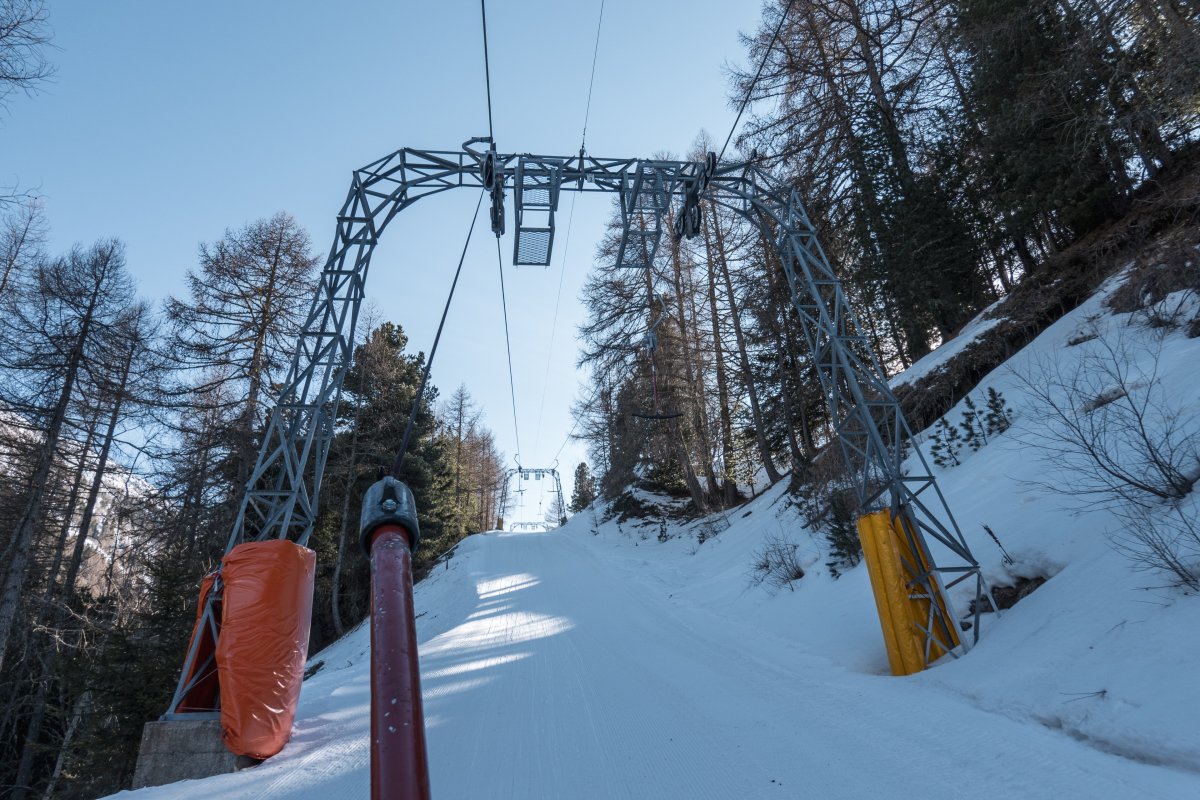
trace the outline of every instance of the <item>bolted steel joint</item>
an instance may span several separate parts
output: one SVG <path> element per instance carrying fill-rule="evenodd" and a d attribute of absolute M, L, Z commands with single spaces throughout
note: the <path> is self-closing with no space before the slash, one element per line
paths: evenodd
<path fill-rule="evenodd" d="M 400 525 L 410 533 L 412 553 L 416 551 L 419 541 L 419 528 L 415 502 L 412 492 L 404 483 L 393 477 L 389 476 L 378 481 L 370 487 L 364 495 L 360 520 L 360 539 L 363 547 L 369 557 L 373 534 L 382 525 Z"/>

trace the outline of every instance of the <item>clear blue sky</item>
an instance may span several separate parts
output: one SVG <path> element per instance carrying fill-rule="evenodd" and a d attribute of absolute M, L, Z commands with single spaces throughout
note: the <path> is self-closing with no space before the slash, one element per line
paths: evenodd
<path fill-rule="evenodd" d="M 403 146 L 455 150 L 465 139 L 487 133 L 480 9 L 474 0 L 417 3 L 213 0 L 201 3 L 119 0 L 97 3 L 50 0 L 55 78 L 35 98 L 14 97 L 0 123 L 0 185 L 17 183 L 44 196 L 54 250 L 112 235 L 126 242 L 130 267 L 144 295 L 157 301 L 182 290 L 184 272 L 196 264 L 197 244 L 219 238 L 224 230 L 285 209 L 310 232 L 316 252 L 327 253 L 352 170 Z M 758 25 L 761 0 L 606 0 L 587 139 L 592 155 L 626 157 L 686 152 L 701 129 L 722 141 L 732 121 L 725 68 L 746 62 L 737 35 Z M 547 467 L 572 426 L 569 407 L 587 376 L 576 370 L 576 329 L 584 314 L 577 297 L 593 256 L 611 198 L 579 195 L 568 249 L 564 247 L 572 193 L 563 193 L 553 265 L 548 269 L 511 266 L 511 237 L 504 239 L 522 464 Z M 579 149 L 600 0 L 490 0 L 488 10 L 495 131 L 500 151 L 570 155 Z M 368 295 L 384 317 L 404 325 L 414 348 L 428 351 L 477 195 L 466 189 L 423 201 L 402 214 L 386 233 L 373 259 Z M 483 214 L 431 376 L 444 395 L 466 382 L 509 458 L 517 452 L 509 391 L 494 244 Z M 581 443 L 569 442 L 559 455 L 568 493 L 574 466 L 586 457 Z M 513 518 L 537 517 L 536 483 Z M 560 271 L 565 268 L 557 325 L 552 328 Z"/>

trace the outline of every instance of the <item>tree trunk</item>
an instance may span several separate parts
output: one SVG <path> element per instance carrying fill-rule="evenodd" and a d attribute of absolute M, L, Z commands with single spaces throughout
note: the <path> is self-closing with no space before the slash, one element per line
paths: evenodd
<path fill-rule="evenodd" d="M 13 787 L 10 796 L 11 800 L 25 800 L 32 779 L 33 763 L 44 720 L 48 692 L 51 679 L 53 656 L 48 653 L 42 660 L 40 667 L 41 676 L 33 702 L 32 709 Z"/>
<path fill-rule="evenodd" d="M 691 345 L 692 336 L 687 319 L 684 301 L 685 288 L 682 279 L 682 262 L 679 244 L 672 236 L 671 243 L 671 252 L 678 319 L 688 393 L 687 401 L 692 410 L 692 423 L 700 440 L 702 462 L 709 496 L 715 499 L 720 498 L 720 491 L 713 467 L 712 449 L 707 418 L 703 404 L 705 392 L 702 380 L 698 374 Z"/>
<path fill-rule="evenodd" d="M 801 452 L 792 422 L 795 418 L 796 410 L 792 394 L 788 387 L 786 356 L 790 355 L 795 360 L 795 353 L 785 342 L 784 335 L 790 303 L 783 298 L 790 298 L 790 289 L 781 286 L 780 277 L 781 270 L 776 270 L 776 263 L 769 248 L 769 241 L 765 235 L 761 235 L 760 242 L 764 249 L 764 265 L 767 279 L 768 295 L 766 300 L 774 318 L 769 326 L 775 345 L 780 397 L 784 407 L 785 421 L 785 430 L 793 466 L 801 465 L 807 462 L 807 456 Z M 775 300 L 784 300 L 781 304 Z"/>
<path fill-rule="evenodd" d="M 715 277 L 716 268 L 714 264 L 710 226 L 710 213 L 706 213 L 703 218 L 706 251 L 708 268 L 707 272 L 712 334 L 714 349 L 722 441 L 722 488 L 725 507 L 731 507 L 736 499 L 736 472 L 733 454 L 733 434 L 729 392 L 726 373 L 723 340 L 720 332 Z"/>
<path fill-rule="evenodd" d="M 3 586 L 0 590 L 0 668 L 3 667 L 5 653 L 20 601 L 21 593 L 28 570 L 34 533 L 41 519 L 47 486 L 66 415 L 93 325 L 101 288 L 98 282 L 93 291 L 68 357 L 60 394 L 53 410 L 37 463 L 29 483 L 29 496 L 24 510 L 13 535 L 10 561 L 5 572 Z"/>
<path fill-rule="evenodd" d="M 132 363 L 135 345 L 131 343 L 122 365 L 104 438 L 97 461 L 86 505 L 81 519 L 73 553 L 63 585 L 64 602 L 68 602 L 75 592 L 75 583 L 81 564 L 87 539 L 94 516 L 96 506 L 103 483 L 121 408 L 125 399 L 125 393 Z"/>
<path fill-rule="evenodd" d="M 91 691 L 87 690 L 80 695 L 76 702 L 56 760 L 55 766 L 41 800 L 52 800 L 55 790 L 63 769 L 66 754 L 82 719 L 90 704 L 92 695 Z"/>
<path fill-rule="evenodd" d="M 715 220 L 713 225 L 717 246 L 717 254 L 727 294 L 727 299 L 734 330 L 740 363 L 749 398 L 757 445 L 763 466 L 772 485 L 778 482 L 781 477 L 774 464 L 766 440 L 758 398 L 745 344 L 745 340 L 741 326 L 736 297 L 734 293 L 727 261 L 723 234 L 719 222 Z"/>
<path fill-rule="evenodd" d="M 344 555 L 345 543 L 351 512 L 351 498 L 357 467 L 357 459 L 361 403 L 356 403 L 349 457 L 349 471 L 344 483 L 343 491 L 344 495 L 337 542 L 337 551 L 331 585 L 331 614 L 336 636 L 340 638 L 345 632 L 340 606 L 340 581 Z"/>
<path fill-rule="evenodd" d="M 57 545 L 54 551 L 53 560 L 47 576 L 47 583 L 43 596 L 45 600 L 50 601 L 56 590 L 56 583 L 73 525 L 75 511 L 79 498 L 88 459 L 97 429 L 99 420 L 98 413 L 93 415 L 87 429 L 87 434 L 81 450 L 79 464 L 75 472 L 67 507 L 65 511 Z"/>
<path fill-rule="evenodd" d="M 673 429 L 669 438 L 684 474 L 685 483 L 698 512 L 702 514 L 709 512 L 708 505 L 705 493 L 698 480 L 682 435 L 681 426 L 677 418 L 670 423 Z"/>
<path fill-rule="evenodd" d="M 261 314 L 255 335 L 248 373 L 248 386 L 246 402 L 241 421 L 242 435 L 239 444 L 240 450 L 237 477 L 239 493 L 248 491 L 251 471 L 256 460 L 256 448 L 254 438 L 260 394 L 262 390 L 267 332 L 275 322 L 270 313 L 275 297 L 277 278 L 283 242 L 281 237 L 276 240 L 275 250 L 271 258 L 268 276 L 263 287 L 264 297 L 260 306 Z"/>

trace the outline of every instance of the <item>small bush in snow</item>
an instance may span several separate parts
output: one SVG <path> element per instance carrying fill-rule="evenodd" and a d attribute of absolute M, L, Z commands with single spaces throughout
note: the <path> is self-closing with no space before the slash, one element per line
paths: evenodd
<path fill-rule="evenodd" d="M 1160 351 L 1153 343 L 1148 348 L 1133 347 L 1125 339 L 1097 339 L 1089 352 L 1068 368 L 1046 359 L 1019 377 L 1027 388 L 1033 414 L 1046 421 L 1035 434 L 1027 435 L 1023 443 L 1040 451 L 1047 464 L 1068 470 L 1070 481 L 1056 480 L 1046 486 L 1059 493 L 1086 496 L 1105 505 L 1140 504 L 1179 500 L 1191 492 L 1200 474 L 1200 427 L 1167 403 L 1160 390 L 1157 375 Z"/>
<path fill-rule="evenodd" d="M 1053 361 L 1043 361 L 1021 376 L 1032 400 L 1032 411 L 1046 420 L 1038 436 L 1027 436 L 1023 443 L 1041 451 L 1044 462 L 1056 469 L 1044 487 L 1056 493 L 1086 497 L 1089 503 L 1113 508 L 1123 526 L 1108 536 L 1114 547 L 1140 568 L 1163 570 L 1179 584 L 1200 591 L 1200 524 L 1182 509 L 1200 477 L 1200 424 L 1170 404 L 1163 395 L 1159 378 L 1160 342 L 1135 347 L 1123 336 L 1096 340 L 1088 353 L 1066 370 Z"/>
<path fill-rule="evenodd" d="M 961 462 L 957 456 L 960 449 L 960 438 L 957 428 L 953 426 L 943 417 L 934 425 L 933 442 L 931 449 L 931 454 L 936 465 L 945 468 L 959 465 Z"/>
<path fill-rule="evenodd" d="M 985 415 L 985 423 L 988 433 L 992 435 L 998 435 L 1008 430 L 1011 426 L 1013 415 L 1001 393 L 993 388 L 989 387 L 986 394 L 986 403 L 987 411 Z"/>
<path fill-rule="evenodd" d="M 830 503 L 831 510 L 829 527 L 825 530 L 825 537 L 830 547 L 829 558 L 826 565 L 835 581 L 844 572 L 858 565 L 861 561 L 863 553 L 857 529 L 854 511 L 855 504 L 842 497 L 835 496 Z"/>
<path fill-rule="evenodd" d="M 769 536 L 762 547 L 754 553 L 751 569 L 751 580 L 754 585 L 766 584 L 777 589 L 785 587 L 792 591 L 792 583 L 803 578 L 805 574 L 798 552 L 799 545 L 790 541 L 777 532 Z"/>
<path fill-rule="evenodd" d="M 930 452 L 935 464 L 944 468 L 960 465 L 959 453 L 964 444 L 975 452 L 988 444 L 991 438 L 1004 432 L 1011 426 L 1013 415 L 1001 393 L 992 388 L 988 388 L 982 409 L 969 394 L 963 399 L 966 409 L 958 426 L 954 426 L 944 417 L 935 424 L 932 435 L 933 442 Z"/>
<path fill-rule="evenodd" d="M 1175 584 L 1200 592 L 1200 525 L 1192 514 L 1188 514 L 1177 504 L 1172 504 L 1167 508 L 1156 508 L 1140 504 L 1129 504 L 1118 511 L 1117 515 L 1124 527 L 1108 535 L 1113 546 L 1140 568 L 1151 570 L 1162 570 L 1173 576 Z"/>
<path fill-rule="evenodd" d="M 988 433 L 984 415 L 976 405 L 972 397 L 968 394 L 964 399 L 966 409 L 963 413 L 963 418 L 960 426 L 963 432 L 963 442 L 973 451 L 977 451 L 988 443 Z"/>

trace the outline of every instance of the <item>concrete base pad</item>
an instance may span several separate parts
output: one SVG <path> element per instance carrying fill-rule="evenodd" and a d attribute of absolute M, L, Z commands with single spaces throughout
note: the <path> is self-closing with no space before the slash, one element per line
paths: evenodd
<path fill-rule="evenodd" d="M 233 772 L 241 766 L 237 756 L 227 750 L 222 742 L 220 720 L 215 718 L 192 720 L 153 721 L 145 724 L 132 786 L 135 789 Z"/>

